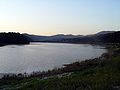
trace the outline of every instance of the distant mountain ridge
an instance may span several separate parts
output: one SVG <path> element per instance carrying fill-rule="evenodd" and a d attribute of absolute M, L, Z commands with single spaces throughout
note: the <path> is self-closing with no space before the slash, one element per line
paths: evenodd
<path fill-rule="evenodd" d="M 64 43 L 72 43 L 91 44 L 106 43 L 119 43 L 120 45 L 120 31 L 101 31 L 103 32 L 99 32 L 95 34 L 87 35 L 77 35 L 67 34 L 69 35 L 59 34 L 51 36 L 43 36 L 35 35 L 23 34 L 11 32 L 7 33 L 0 33 L 0 45 L 3 46 L 1 45 L 17 44 L 29 44 L 31 42 L 49 42 Z"/>
<path fill-rule="evenodd" d="M 97 33 L 96 34 L 96 35 L 100 35 L 112 33 L 117 32 L 115 31 L 102 31 Z"/>
<path fill-rule="evenodd" d="M 77 38 L 81 37 L 83 35 L 77 35 L 67 34 L 69 35 L 59 34 L 51 36 L 43 36 L 35 35 L 23 34 L 27 37 L 32 39 L 29 41 L 36 42 L 40 42 L 45 41 L 43 42 L 51 41 L 55 42 L 53 41 L 60 41 L 64 39 Z"/>
<path fill-rule="evenodd" d="M 112 34 L 115 33 L 119 33 L 119 31 L 102 31 L 95 34 L 87 35 L 77 35 L 67 34 L 69 35 L 59 34 L 51 36 L 43 36 L 35 35 L 23 34 L 27 37 L 28 37 L 31 42 L 51 42 L 66 43 L 106 43 L 111 40 L 108 39 L 110 39 L 110 34 L 112 39 L 115 37 L 112 37 Z M 108 37 L 109 35 L 109 38 L 106 38 Z"/>

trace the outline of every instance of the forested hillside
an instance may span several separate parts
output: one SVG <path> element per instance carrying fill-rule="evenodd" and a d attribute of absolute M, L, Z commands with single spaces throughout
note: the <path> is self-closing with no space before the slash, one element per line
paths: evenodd
<path fill-rule="evenodd" d="M 29 44 L 29 41 L 27 37 L 19 33 L 15 33 L 11 32 L 9 33 L 0 33 L 0 45 L 14 44 Z"/>

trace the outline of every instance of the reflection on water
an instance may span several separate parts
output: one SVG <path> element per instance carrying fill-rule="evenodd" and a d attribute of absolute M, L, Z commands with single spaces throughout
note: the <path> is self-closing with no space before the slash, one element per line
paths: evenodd
<path fill-rule="evenodd" d="M 51 69 L 55 67 L 60 67 L 64 64 L 73 62 L 75 61 L 89 59 L 98 57 L 106 51 L 105 49 L 99 49 L 103 47 L 98 46 L 94 46 L 86 44 L 71 44 L 53 43 L 32 43 L 29 45 L 10 45 L 2 47 L 0 47 L 0 73 L 14 73 L 25 72 L 40 71 Z"/>

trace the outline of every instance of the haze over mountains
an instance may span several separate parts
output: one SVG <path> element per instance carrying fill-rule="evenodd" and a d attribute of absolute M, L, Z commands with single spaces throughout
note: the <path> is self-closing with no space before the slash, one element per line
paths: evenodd
<path fill-rule="evenodd" d="M 29 44 L 29 42 L 45 42 L 60 43 L 75 43 L 86 44 L 84 43 L 88 44 L 92 44 L 105 43 L 120 43 L 120 31 L 103 31 L 95 34 L 87 35 L 76 35 L 68 34 L 70 35 L 59 34 L 51 36 L 43 36 L 35 35 L 23 34 L 11 32 L 7 33 L 0 33 L 0 45 L 3 46 L 1 45 L 16 44 Z"/>
<path fill-rule="evenodd" d="M 37 42 L 42 41 L 58 41 L 64 39 L 77 38 L 81 37 L 83 35 L 77 35 L 67 34 L 69 35 L 59 34 L 51 36 L 42 36 L 36 35 L 24 34 L 26 36 L 32 39 L 32 41 L 36 41 L 34 42 L 39 41 Z"/>
<path fill-rule="evenodd" d="M 70 34 L 66 35 L 62 34 L 52 35 L 54 36 L 43 36 L 35 35 L 23 34 L 27 37 L 28 37 L 31 42 L 53 42 L 68 43 L 99 43 L 104 42 L 102 43 L 108 42 L 108 41 L 107 37 L 112 34 L 116 32 L 118 33 L 120 32 L 114 31 L 102 31 L 95 34 L 87 35 L 74 35 Z"/>

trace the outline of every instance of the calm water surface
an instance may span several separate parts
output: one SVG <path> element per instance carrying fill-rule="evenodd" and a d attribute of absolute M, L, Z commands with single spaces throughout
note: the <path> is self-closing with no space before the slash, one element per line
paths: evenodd
<path fill-rule="evenodd" d="M 94 46 L 86 44 L 70 44 L 52 43 L 32 43 L 29 45 L 25 45 L 21 46 L 17 45 L 10 45 L 2 47 L 0 47 L 0 73 L 22 73 L 26 72 L 29 73 L 35 71 L 41 71 L 51 69 L 56 67 L 60 67 L 64 64 L 65 64 L 77 61 L 94 58 L 98 57 L 106 51 L 105 49 L 100 49 L 103 47 L 99 46 Z"/>

